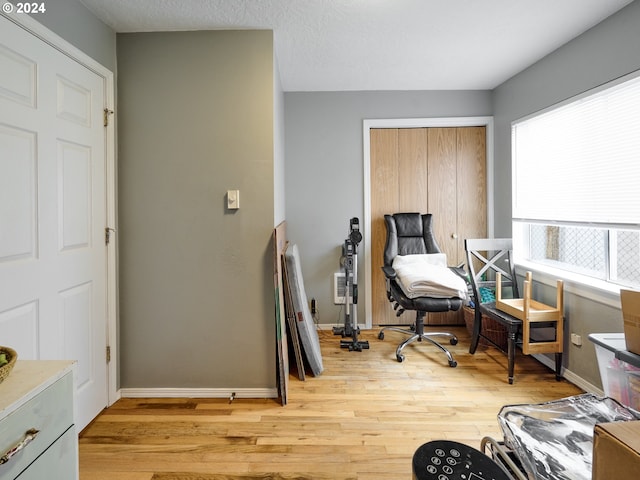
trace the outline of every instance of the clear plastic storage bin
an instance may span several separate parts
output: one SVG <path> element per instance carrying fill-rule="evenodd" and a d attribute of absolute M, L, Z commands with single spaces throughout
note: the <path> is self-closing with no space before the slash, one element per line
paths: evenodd
<path fill-rule="evenodd" d="M 640 410 L 640 356 L 626 350 L 625 337 L 623 333 L 605 333 L 601 334 L 590 334 L 589 339 L 594 343 L 603 387 L 606 396 L 614 398 L 623 404 L 635 410 Z"/>

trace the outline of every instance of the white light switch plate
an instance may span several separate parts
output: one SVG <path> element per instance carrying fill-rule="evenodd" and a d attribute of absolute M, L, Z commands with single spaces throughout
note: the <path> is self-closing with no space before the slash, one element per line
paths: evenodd
<path fill-rule="evenodd" d="M 239 190 L 228 190 L 227 193 L 227 208 L 230 209 L 238 209 L 240 208 L 239 201 Z"/>

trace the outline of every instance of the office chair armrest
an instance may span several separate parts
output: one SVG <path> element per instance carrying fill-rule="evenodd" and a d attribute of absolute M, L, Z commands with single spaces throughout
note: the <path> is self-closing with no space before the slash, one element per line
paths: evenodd
<path fill-rule="evenodd" d="M 383 266 L 382 268 L 383 272 L 387 279 L 394 280 L 395 280 L 397 276 L 396 272 L 393 267 L 389 266 Z"/>
<path fill-rule="evenodd" d="M 464 267 L 464 263 L 460 265 L 455 267 L 449 267 L 450 270 L 457 275 L 463 279 L 464 279 L 467 284 L 469 284 L 469 276 Z"/>

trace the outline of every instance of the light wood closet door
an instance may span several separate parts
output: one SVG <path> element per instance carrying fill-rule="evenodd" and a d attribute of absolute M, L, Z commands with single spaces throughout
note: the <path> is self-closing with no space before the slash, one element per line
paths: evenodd
<path fill-rule="evenodd" d="M 466 263 L 464 248 L 464 238 L 485 238 L 487 234 L 487 186 L 486 151 L 486 127 L 481 127 L 457 128 L 457 202 L 458 206 L 457 213 L 457 259 L 456 264 Z"/>
<path fill-rule="evenodd" d="M 486 162 L 485 127 L 372 129 L 370 133 L 371 211 L 372 223 L 371 227 L 372 317 L 374 325 L 395 324 L 412 324 L 416 316 L 410 311 L 398 318 L 386 296 L 385 281 L 381 269 L 386 233 L 383 215 L 399 212 L 433 213 L 436 238 L 441 248 L 447 255 L 449 265 L 454 266 L 464 262 L 464 238 L 486 237 Z M 461 311 L 442 314 L 430 314 L 426 320 L 426 324 L 464 324 Z"/>

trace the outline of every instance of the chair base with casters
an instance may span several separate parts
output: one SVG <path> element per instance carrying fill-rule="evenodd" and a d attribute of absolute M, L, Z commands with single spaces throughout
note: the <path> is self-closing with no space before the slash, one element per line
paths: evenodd
<path fill-rule="evenodd" d="M 390 326 L 382 328 L 378 335 L 378 339 L 383 340 L 385 331 L 390 330 L 411 336 L 399 344 L 396 350 L 396 357 L 399 362 L 403 362 L 406 358 L 401 352 L 406 346 L 416 341 L 421 342 L 424 340 L 431 343 L 442 351 L 447 356 L 450 367 L 456 367 L 457 363 L 450 352 L 432 337 L 439 337 L 448 338 L 451 345 L 455 345 L 459 342 L 457 338 L 454 334 L 447 332 L 436 332 L 424 333 L 424 317 L 427 312 L 417 312 L 416 323 L 411 330 L 408 330 L 397 327 Z"/>
<path fill-rule="evenodd" d="M 400 362 L 404 361 L 403 349 L 411 343 L 425 341 L 435 346 L 445 354 L 450 367 L 456 367 L 457 363 L 450 352 L 438 342 L 436 338 L 447 338 L 451 345 L 457 345 L 458 339 L 454 334 L 446 332 L 424 332 L 424 319 L 427 313 L 454 311 L 461 309 L 463 299 L 458 296 L 427 296 L 429 295 L 408 297 L 400 284 L 398 273 L 394 267 L 396 257 L 413 255 L 422 258 L 432 255 L 442 260 L 443 264 L 434 267 L 436 272 L 440 268 L 456 278 L 451 272 L 457 273 L 455 269 L 446 269 L 446 260 L 443 256 L 433 234 L 431 214 L 407 213 L 398 213 L 384 216 L 387 235 L 384 251 L 384 263 L 382 269 L 385 276 L 387 298 L 393 305 L 398 317 L 407 310 L 416 311 L 416 321 L 410 330 L 391 326 L 382 328 L 377 336 L 380 340 L 384 339 L 385 330 L 395 331 L 410 336 L 406 340 L 399 344 L 396 350 L 396 359 Z M 465 283 L 461 280 L 462 288 L 466 290 Z M 460 294 L 456 288 L 455 293 Z"/>

